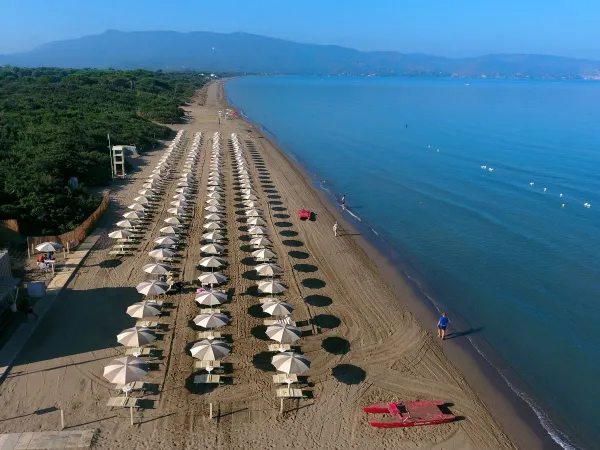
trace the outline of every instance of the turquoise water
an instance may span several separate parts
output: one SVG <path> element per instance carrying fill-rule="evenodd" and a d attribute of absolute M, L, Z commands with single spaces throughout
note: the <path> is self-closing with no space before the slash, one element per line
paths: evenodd
<path fill-rule="evenodd" d="M 600 212 L 600 83 L 518 81 L 292 77 L 247 77 L 227 82 L 227 96 L 243 113 L 273 134 L 281 147 L 302 163 L 319 181 L 319 185 L 339 197 L 346 192 L 349 210 L 373 230 L 371 239 L 382 240 L 396 249 L 436 303 L 462 319 L 475 331 L 463 338 L 492 346 L 478 346 L 534 408 L 547 431 L 565 448 L 598 448 L 600 429 L 594 417 L 600 398 L 600 269 L 598 228 Z"/>

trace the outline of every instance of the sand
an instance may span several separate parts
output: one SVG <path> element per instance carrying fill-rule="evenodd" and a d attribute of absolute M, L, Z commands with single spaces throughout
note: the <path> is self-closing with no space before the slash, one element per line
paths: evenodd
<path fill-rule="evenodd" d="M 48 407 L 63 408 L 68 428 L 97 428 L 96 449 L 158 448 L 371 448 L 500 449 L 516 447 L 455 366 L 447 359 L 438 340 L 420 325 L 408 309 L 404 300 L 384 279 L 376 265 L 346 231 L 335 239 L 332 231 L 333 215 L 297 168 L 268 141 L 253 131 L 251 139 L 245 131 L 249 125 L 241 120 L 223 120 L 219 126 L 216 111 L 223 106 L 222 83 L 214 83 L 197 94 L 188 111 L 190 123 L 175 128 L 187 128 L 190 137 L 196 130 L 205 132 L 204 148 L 197 171 L 199 181 L 197 203 L 180 264 L 185 291 L 168 297 L 173 306 L 162 320 L 168 328 L 156 346 L 163 356 L 153 361 L 153 369 L 146 379 L 156 385 L 159 393 L 144 395 L 145 408 L 135 414 L 136 426 L 130 427 L 128 410 L 106 408 L 107 399 L 117 393 L 102 376 L 102 367 L 125 350 L 116 343 L 116 334 L 136 322 L 124 313 L 128 305 L 141 299 L 134 286 L 147 278 L 140 267 L 152 259 L 146 254 L 152 248 L 176 185 L 171 182 L 141 245 L 133 256 L 115 259 L 107 254 L 113 242 L 104 235 L 71 282 L 57 300 L 19 356 L 7 378 L 1 384 L 0 432 L 57 430 L 59 419 L 58 412 L 35 413 Z M 262 322 L 250 256 L 236 198 L 231 170 L 232 158 L 228 145 L 230 132 L 240 132 L 277 255 L 277 263 L 284 268 L 283 281 L 290 288 L 284 297 L 295 306 L 294 319 L 308 335 L 297 343 L 313 363 L 305 387 L 313 398 L 286 401 L 284 415 L 279 414 Z M 233 300 L 225 306 L 233 321 L 223 332 L 230 335 L 233 345 L 227 372 L 233 384 L 202 390 L 192 385 L 194 359 L 186 351 L 197 336 L 189 321 L 199 312 L 193 295 L 193 282 L 197 278 L 208 170 L 210 138 L 215 130 L 223 132 L 228 228 L 228 285 Z M 360 408 L 377 401 L 421 399 L 440 399 L 452 403 L 451 411 L 462 419 L 451 424 L 405 429 L 381 430 L 370 428 Z M 136 171 L 131 179 L 120 182 L 112 194 L 113 203 L 100 225 L 111 231 L 162 154 L 159 149 L 133 160 Z M 316 221 L 300 222 L 294 213 L 305 206 L 316 212 Z M 218 418 L 208 419 L 208 405 L 212 402 Z"/>

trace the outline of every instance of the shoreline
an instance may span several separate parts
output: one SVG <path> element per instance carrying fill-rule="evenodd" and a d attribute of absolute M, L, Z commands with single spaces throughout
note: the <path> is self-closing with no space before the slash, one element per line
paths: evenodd
<path fill-rule="evenodd" d="M 562 448 L 543 426 L 535 410 L 511 388 L 508 382 L 502 375 L 477 349 L 470 341 L 452 339 L 444 342 L 441 346 L 445 355 L 459 371 L 473 390 L 515 445 L 523 449 L 540 448 Z M 319 180 L 308 172 L 302 163 L 282 149 L 271 132 L 259 123 L 252 122 L 250 118 L 239 115 L 239 119 L 255 130 L 257 135 L 268 141 L 304 180 L 309 188 L 313 190 L 322 205 L 340 224 L 342 229 L 358 248 L 373 262 L 382 278 L 404 303 L 423 329 L 430 333 L 434 332 L 434 325 L 427 326 L 423 324 L 435 324 L 438 312 L 434 303 L 408 275 L 393 257 L 393 247 L 389 257 L 384 254 L 383 248 L 362 235 L 360 228 L 371 229 L 365 225 L 354 223 L 341 215 L 339 208 L 332 202 L 334 194 L 326 191 L 317 184 Z M 218 82 L 223 105 L 239 111 L 238 107 L 231 103 L 225 91 L 226 80 Z"/>

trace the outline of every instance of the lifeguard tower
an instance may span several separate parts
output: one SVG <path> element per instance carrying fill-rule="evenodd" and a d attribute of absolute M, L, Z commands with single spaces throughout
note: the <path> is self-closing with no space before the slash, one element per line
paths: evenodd
<path fill-rule="evenodd" d="M 131 152 L 133 155 L 138 156 L 137 150 L 135 146 L 123 145 L 116 145 L 111 147 L 113 177 L 124 178 L 126 177 L 125 166 L 125 155 L 127 151 Z"/>

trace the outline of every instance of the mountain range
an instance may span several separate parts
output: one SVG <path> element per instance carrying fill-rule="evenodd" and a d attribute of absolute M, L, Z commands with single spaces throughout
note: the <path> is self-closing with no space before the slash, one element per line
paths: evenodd
<path fill-rule="evenodd" d="M 449 58 L 418 54 L 408 54 L 390 51 L 374 51 L 366 52 L 340 46 L 307 44 L 239 32 L 233 33 L 152 31 L 128 32 L 110 30 L 101 34 L 47 43 L 26 52 L 0 56 L 0 65 L 9 65 L 30 67 L 43 66 L 74 68 L 99 68 L 132 69 L 136 68 L 174 70 L 190 69 L 204 71 L 244 73 L 345 75 L 493 77 L 567 78 L 600 79 L 600 62 L 555 56 L 522 54 L 495 54 L 469 58 Z"/>

